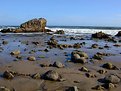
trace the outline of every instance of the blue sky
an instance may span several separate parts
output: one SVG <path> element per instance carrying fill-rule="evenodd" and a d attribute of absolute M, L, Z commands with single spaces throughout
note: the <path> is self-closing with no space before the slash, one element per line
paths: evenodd
<path fill-rule="evenodd" d="M 0 3 L 0 25 L 19 25 L 24 22 L 30 19 L 43 17 L 47 19 L 48 23 L 46 24 L 51 25 L 67 25 L 74 26 L 72 25 L 85 26 L 121 26 L 121 0 L 1 0 Z"/>

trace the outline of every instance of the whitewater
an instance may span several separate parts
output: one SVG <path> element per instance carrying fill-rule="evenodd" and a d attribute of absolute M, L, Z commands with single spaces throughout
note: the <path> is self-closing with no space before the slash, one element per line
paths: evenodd
<path fill-rule="evenodd" d="M 53 31 L 60 30 L 62 30 L 66 33 L 64 34 L 70 35 L 74 35 L 87 34 L 91 34 L 102 31 L 103 32 L 107 34 L 114 35 L 112 36 L 116 35 L 120 30 L 121 32 L 121 28 L 119 27 L 87 27 L 83 26 L 85 27 L 79 26 L 47 26 L 46 29 L 49 29 Z M 11 28 L 16 28 L 19 26 L 0 26 L 0 32 L 2 29 Z M 32 34 L 34 33 L 30 33 L 28 34 Z"/>

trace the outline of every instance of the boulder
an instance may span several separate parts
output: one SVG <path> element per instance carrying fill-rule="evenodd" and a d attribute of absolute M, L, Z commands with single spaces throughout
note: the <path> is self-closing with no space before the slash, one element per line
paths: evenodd
<path fill-rule="evenodd" d="M 92 44 L 92 46 L 90 47 L 94 48 L 98 48 L 98 44 Z"/>
<path fill-rule="evenodd" d="M 116 36 L 120 37 L 121 35 L 121 31 L 119 31 L 116 35 Z"/>
<path fill-rule="evenodd" d="M 81 48 L 81 45 L 79 43 L 75 43 L 73 46 L 73 47 L 79 49 L 77 48 Z"/>
<path fill-rule="evenodd" d="M 95 59 L 100 60 L 104 59 L 102 57 L 102 55 L 95 54 L 93 57 Z"/>
<path fill-rule="evenodd" d="M 20 25 L 20 30 L 21 28 L 22 32 L 44 32 L 45 31 L 46 23 L 47 23 L 46 19 L 42 18 L 38 18 L 40 19 L 33 19 L 26 22 Z"/>
<path fill-rule="evenodd" d="M 105 65 L 104 63 L 102 67 L 110 70 L 119 70 L 116 66 L 111 63 L 105 63 Z"/>
<path fill-rule="evenodd" d="M 19 55 L 20 53 L 20 51 L 18 50 L 14 50 L 16 51 L 13 51 L 9 54 L 14 55 Z"/>
<path fill-rule="evenodd" d="M 97 32 L 99 33 L 92 34 L 92 38 L 105 39 L 110 38 L 110 35 L 106 34 L 102 32 Z"/>
<path fill-rule="evenodd" d="M 82 51 L 80 51 L 76 50 L 72 52 L 71 55 L 77 54 L 81 57 L 85 57 L 83 58 L 88 59 L 88 57 L 87 53 L 86 53 Z"/>
<path fill-rule="evenodd" d="M 62 30 L 56 30 L 55 34 L 64 34 L 66 33 Z"/>
<path fill-rule="evenodd" d="M 51 70 L 47 71 L 44 75 L 43 73 L 42 78 L 46 80 L 59 81 L 62 79 L 61 75 L 57 73 L 57 72 L 53 70 Z"/>
<path fill-rule="evenodd" d="M 31 56 L 27 58 L 29 61 L 36 61 L 36 58 L 33 56 Z"/>
<path fill-rule="evenodd" d="M 64 66 L 64 64 L 60 63 L 62 62 L 57 61 L 55 62 L 54 62 L 53 66 L 59 68 L 63 68 Z"/>
<path fill-rule="evenodd" d="M 86 67 L 82 67 L 80 70 L 85 72 L 89 72 L 89 71 Z"/>
<path fill-rule="evenodd" d="M 113 74 L 106 76 L 104 79 L 106 82 L 116 84 L 120 82 L 120 78 L 116 75 Z"/>
<path fill-rule="evenodd" d="M 3 74 L 3 77 L 7 79 L 13 79 L 14 77 L 14 76 L 13 72 L 9 71 L 5 71 Z"/>
<path fill-rule="evenodd" d="M 77 51 L 73 51 L 71 54 L 71 60 L 76 63 L 82 63 L 83 64 L 87 62 L 87 60 L 85 60 L 89 57 L 88 56 L 85 52 L 79 51 L 75 50 Z"/>

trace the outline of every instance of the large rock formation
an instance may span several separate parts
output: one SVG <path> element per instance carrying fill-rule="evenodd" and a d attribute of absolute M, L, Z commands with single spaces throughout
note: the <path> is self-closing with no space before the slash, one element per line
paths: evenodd
<path fill-rule="evenodd" d="M 24 32 L 46 32 L 46 29 L 45 29 L 47 21 L 45 20 L 47 19 L 41 18 L 37 19 L 33 19 L 26 22 L 20 25 L 20 27 L 16 29 L 5 29 L 0 32 L 13 32 L 17 33 Z"/>

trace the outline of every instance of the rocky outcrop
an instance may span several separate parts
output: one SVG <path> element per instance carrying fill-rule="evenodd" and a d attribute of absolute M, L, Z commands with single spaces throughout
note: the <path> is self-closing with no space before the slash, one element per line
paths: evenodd
<path fill-rule="evenodd" d="M 121 35 L 121 31 L 119 31 L 116 35 L 116 36 L 120 37 Z"/>
<path fill-rule="evenodd" d="M 97 32 L 99 33 L 92 34 L 92 38 L 105 39 L 110 38 L 110 35 L 106 34 L 102 32 Z"/>
<path fill-rule="evenodd" d="M 51 30 L 46 29 L 48 30 L 45 29 L 47 21 L 45 21 L 47 20 L 43 18 L 35 19 L 37 18 L 33 19 L 21 24 L 19 28 L 13 29 L 4 29 L 0 32 L 6 33 L 7 32 L 22 33 L 21 32 L 27 33 L 25 32 L 47 32 Z"/>

